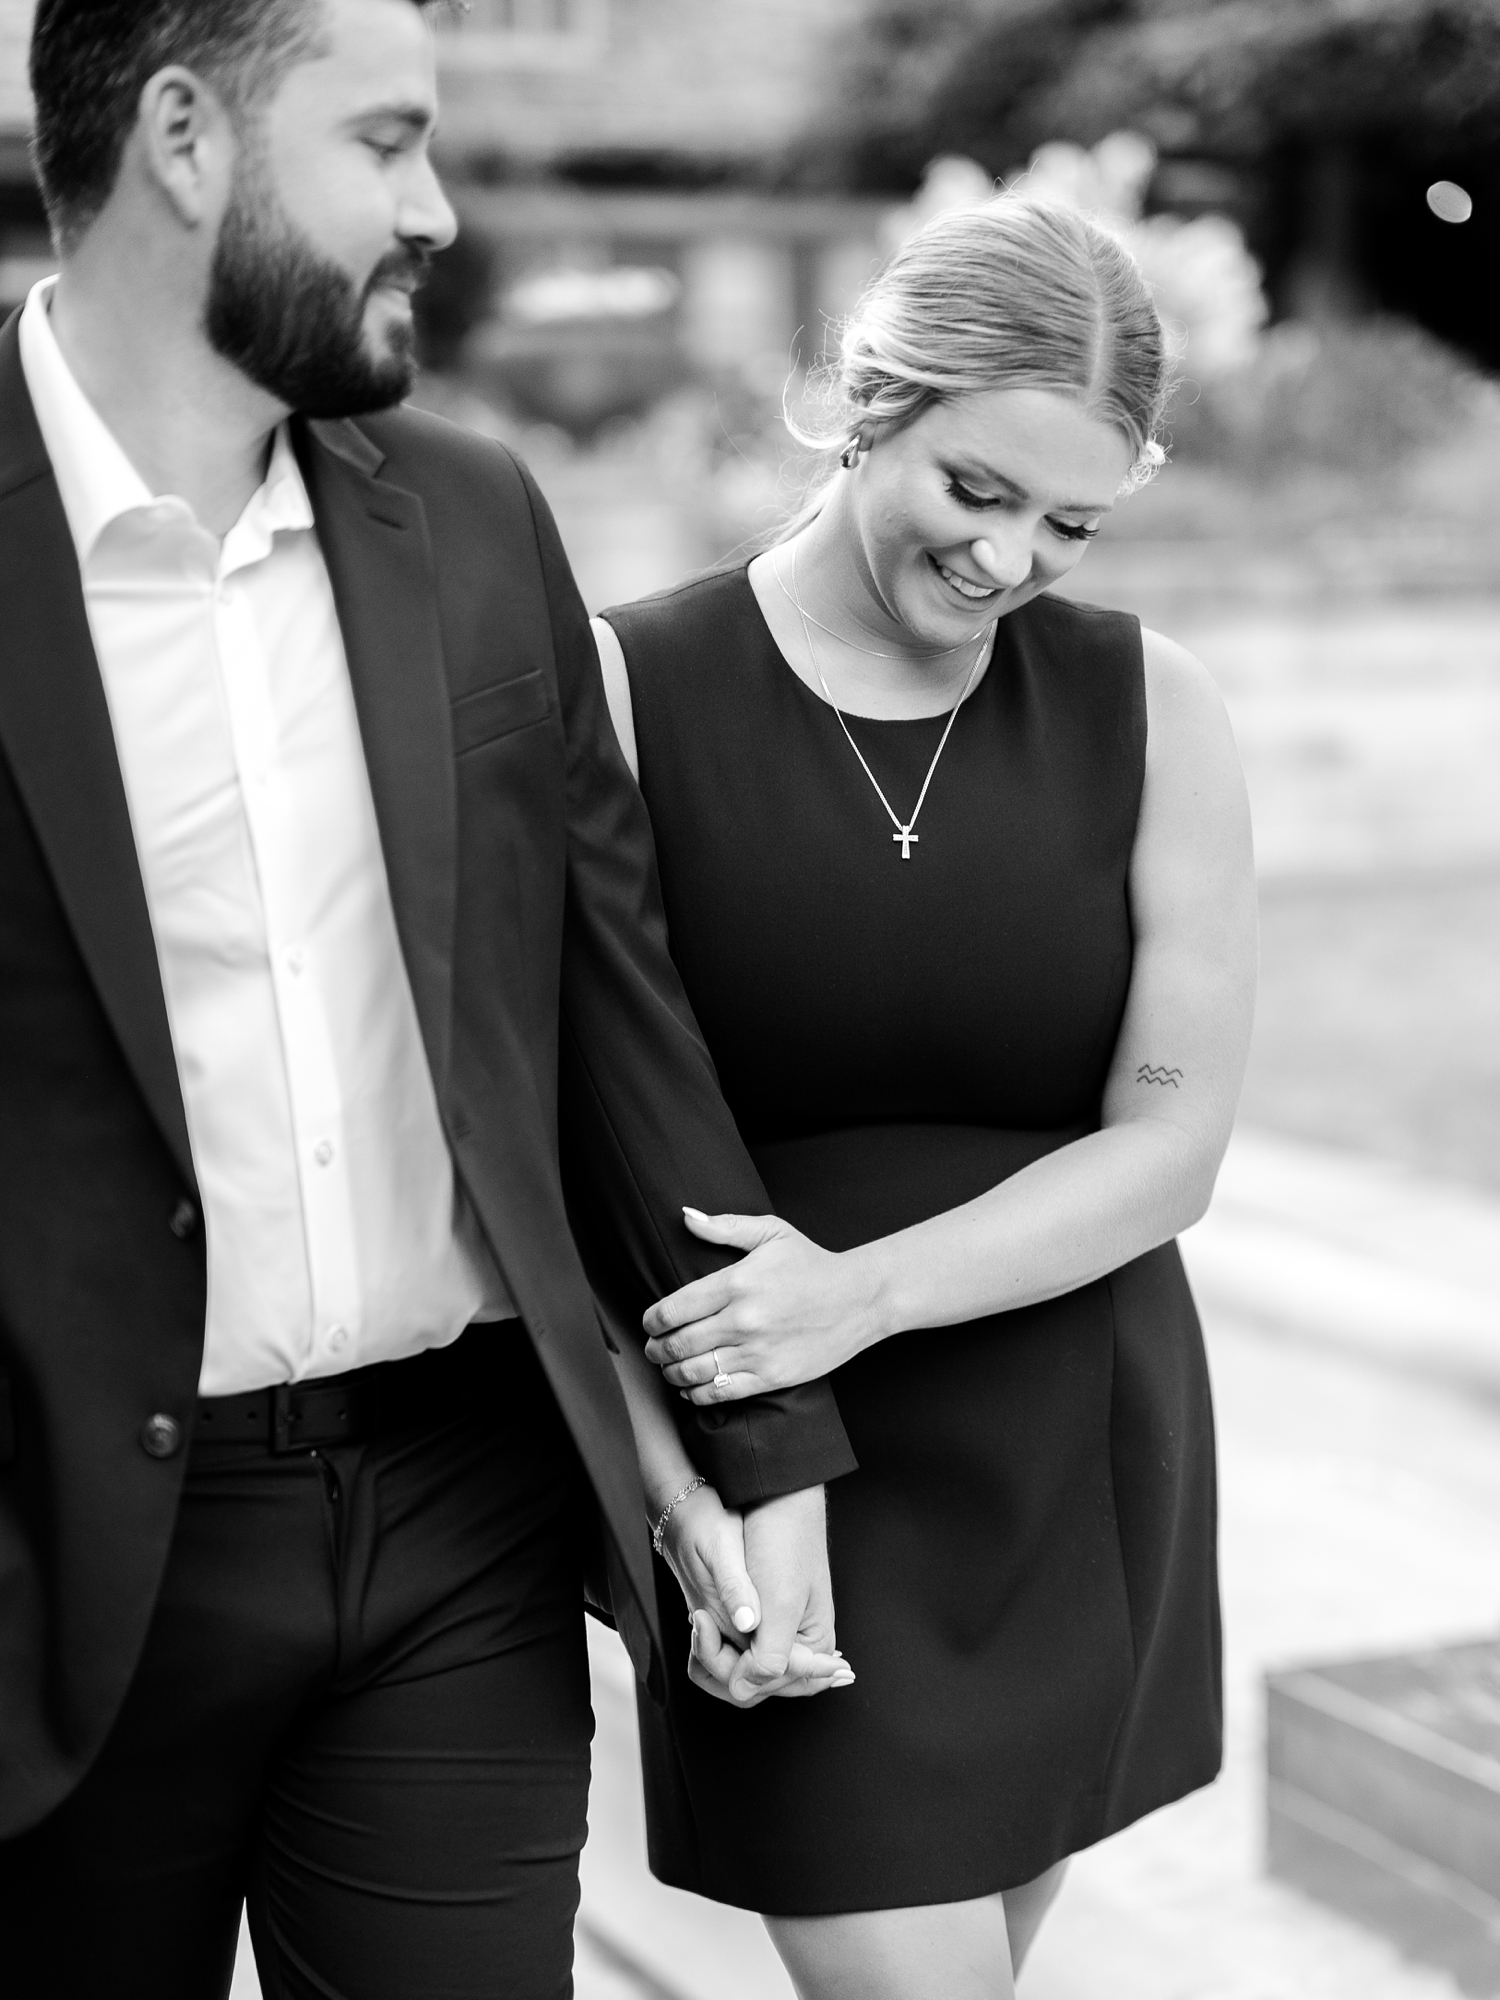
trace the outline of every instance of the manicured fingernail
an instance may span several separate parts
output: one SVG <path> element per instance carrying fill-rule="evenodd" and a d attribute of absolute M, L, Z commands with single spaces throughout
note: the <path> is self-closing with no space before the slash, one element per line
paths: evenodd
<path fill-rule="evenodd" d="M 700 1220 L 706 1220 L 707 1218 L 705 1213 L 693 1207 L 684 1205 L 682 1212 L 684 1216 Z"/>
<path fill-rule="evenodd" d="M 831 1677 L 830 1685 L 834 1687 L 844 1687 L 854 1684 L 856 1677 L 852 1670 L 847 1669 Z"/>
<path fill-rule="evenodd" d="M 748 1631 L 754 1628 L 757 1621 L 754 1612 L 747 1606 L 742 1606 L 733 1614 L 733 1623 L 739 1631 Z"/>

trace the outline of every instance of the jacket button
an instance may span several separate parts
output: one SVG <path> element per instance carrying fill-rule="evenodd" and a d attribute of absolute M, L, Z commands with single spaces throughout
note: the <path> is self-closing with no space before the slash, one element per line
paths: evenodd
<path fill-rule="evenodd" d="M 199 1219 L 198 1209 L 194 1202 L 185 1195 L 178 1199 L 171 1213 L 168 1225 L 173 1235 L 181 1241 L 191 1236 L 197 1227 Z"/>
<path fill-rule="evenodd" d="M 176 1419 L 166 1413 L 155 1413 L 148 1417 L 141 1426 L 139 1438 L 142 1449 L 154 1459 L 166 1459 L 176 1454 L 181 1447 L 183 1439 L 182 1427 Z"/>

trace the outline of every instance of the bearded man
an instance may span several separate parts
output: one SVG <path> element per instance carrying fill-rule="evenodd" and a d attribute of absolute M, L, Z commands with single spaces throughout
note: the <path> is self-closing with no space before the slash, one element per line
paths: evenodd
<path fill-rule="evenodd" d="M 747 1701 L 834 1673 L 821 1485 L 852 1462 L 826 1385 L 675 1416 L 704 1486 L 643 1496 L 626 1403 L 666 1394 L 638 1349 L 613 1356 L 569 1227 L 561 1169 L 619 1300 L 642 1302 L 713 1267 L 680 1220 L 684 1200 L 742 1212 L 766 1207 L 667 954 L 647 821 L 610 729 L 588 626 L 545 503 L 504 449 L 397 406 L 412 380 L 412 290 L 456 226 L 427 157 L 436 109 L 431 34 L 415 0 L 40 0 L 32 50 L 37 162 L 62 265 L 0 333 L 0 1971 L 7 1999 L 204 2000 L 227 1993 L 245 1898 L 267 2000 L 566 1995 L 591 1733 L 581 1607 L 587 1545 L 605 1549 L 616 1618 L 643 1675 L 660 1679 L 646 1510 L 694 1523 L 673 1567 L 736 1643 L 721 1691 Z"/>

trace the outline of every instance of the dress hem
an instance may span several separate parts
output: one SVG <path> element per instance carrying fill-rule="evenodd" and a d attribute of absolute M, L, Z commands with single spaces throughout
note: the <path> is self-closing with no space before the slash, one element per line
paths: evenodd
<path fill-rule="evenodd" d="M 650 1872 L 662 1885 L 771 1919 L 863 1914 L 882 1910 L 932 1906 L 976 1900 L 1025 1886 L 1052 1868 L 1160 1810 L 1177 1803 L 1216 1781 L 1223 1767 L 1220 1756 L 1208 1772 L 1118 1819 L 1110 1814 L 1103 1799 L 1091 1827 L 1078 1828 L 1062 1846 L 1009 1880 L 995 1880 L 989 1876 L 937 1889 L 927 1884 L 915 1884 L 908 1894 L 889 1892 L 878 1897 L 811 1902 L 800 1898 L 795 1908 L 776 1895 L 760 1900 L 688 1878 L 688 1871 L 667 1868 L 653 1855 L 648 1857 Z M 891 1873 L 889 1854 L 881 1857 L 882 1874 Z M 910 1871 L 913 1877 L 921 1873 L 920 1863 Z M 930 1865 L 930 1855 L 920 1857 Z"/>

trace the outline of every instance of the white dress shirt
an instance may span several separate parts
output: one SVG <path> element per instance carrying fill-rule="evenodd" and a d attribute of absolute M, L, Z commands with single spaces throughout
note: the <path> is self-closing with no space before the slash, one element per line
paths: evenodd
<path fill-rule="evenodd" d="M 107 698 L 155 939 L 207 1233 L 208 1296 L 201 1394 L 223 1394 L 336 1373 L 452 1342 L 470 1321 L 514 1312 L 472 1216 L 457 1189 L 398 939 L 340 627 L 304 484 L 284 426 L 276 434 L 266 478 L 221 544 L 177 496 L 153 496 L 72 375 L 50 326 L 48 279 L 31 291 L 19 327 L 22 366 L 78 555 L 87 612 Z"/>

